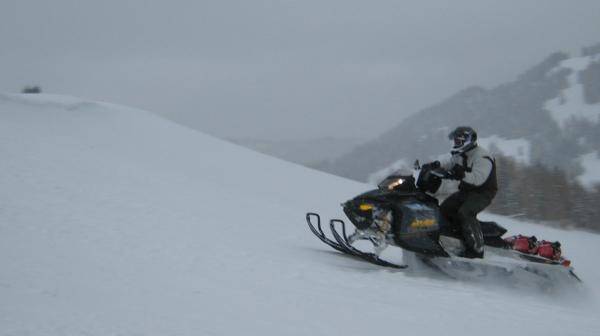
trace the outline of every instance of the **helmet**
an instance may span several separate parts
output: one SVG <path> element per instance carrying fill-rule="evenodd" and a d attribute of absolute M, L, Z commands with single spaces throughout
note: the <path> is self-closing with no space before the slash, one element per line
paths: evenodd
<path fill-rule="evenodd" d="M 448 135 L 449 139 L 453 141 L 453 146 L 451 154 L 457 154 L 464 153 L 476 147 L 477 145 L 477 135 L 476 131 L 472 128 L 468 126 L 459 126 Z"/>

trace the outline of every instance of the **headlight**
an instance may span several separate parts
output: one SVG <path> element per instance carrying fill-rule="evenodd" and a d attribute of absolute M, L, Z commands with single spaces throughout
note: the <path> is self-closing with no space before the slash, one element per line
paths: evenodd
<path fill-rule="evenodd" d="M 391 190 L 392 190 L 398 186 L 404 183 L 405 180 L 401 178 L 398 178 L 398 179 L 392 182 L 388 185 L 388 189 Z"/>

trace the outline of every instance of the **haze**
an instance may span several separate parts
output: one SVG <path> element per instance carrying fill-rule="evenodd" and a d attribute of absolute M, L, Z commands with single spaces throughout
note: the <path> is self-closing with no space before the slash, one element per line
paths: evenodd
<path fill-rule="evenodd" d="M 333 0 L 329 1 L 121 1 L 41 1 L 1 0 L 0 5 L 0 91 L 16 92 L 26 85 L 39 84 L 45 92 L 65 94 L 135 106 L 158 113 L 184 124 L 221 137 L 249 137 L 269 139 L 309 139 L 323 136 L 373 138 L 409 115 L 471 85 L 493 86 L 510 80 L 554 51 L 562 50 L 577 53 L 582 46 L 600 42 L 600 0 L 577 1 L 430 1 L 426 2 Z"/>

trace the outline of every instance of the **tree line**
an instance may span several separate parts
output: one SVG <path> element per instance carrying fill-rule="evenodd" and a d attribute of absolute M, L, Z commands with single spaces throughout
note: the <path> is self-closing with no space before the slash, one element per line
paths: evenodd
<path fill-rule="evenodd" d="M 507 157 L 496 155 L 499 190 L 497 195 L 489 209 L 491 212 L 504 215 L 514 215 L 536 220 L 549 222 L 562 227 L 578 228 L 596 231 L 600 231 L 600 186 L 585 188 L 568 177 L 565 172 L 557 168 L 549 168 L 540 164 L 522 165 Z"/>

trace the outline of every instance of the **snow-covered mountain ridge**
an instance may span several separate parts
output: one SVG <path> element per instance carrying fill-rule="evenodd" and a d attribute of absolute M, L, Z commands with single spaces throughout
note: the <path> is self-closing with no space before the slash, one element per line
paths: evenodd
<path fill-rule="evenodd" d="M 470 125 L 477 129 L 483 144 L 492 148 L 494 152 L 504 154 L 523 164 L 541 163 L 548 167 L 558 167 L 575 177 L 587 187 L 600 182 L 600 174 L 596 168 L 600 165 L 600 77 L 600 48 L 589 48 L 582 56 L 572 57 L 563 53 L 556 53 L 521 75 L 514 81 L 489 90 L 478 87 L 471 87 L 445 100 L 406 119 L 381 136 L 358 147 L 352 152 L 323 167 L 326 171 L 359 180 L 367 180 L 370 175 L 391 166 L 399 160 L 412 163 L 414 159 L 429 160 L 449 152 L 449 144 L 446 136 L 454 126 Z"/>
<path fill-rule="evenodd" d="M 554 335 L 595 335 L 600 325 L 597 312 L 600 277 L 596 258 L 600 253 L 600 236 L 576 231 L 560 231 L 489 215 L 512 230 L 560 240 L 587 286 L 571 298 L 507 288 L 497 284 L 485 285 L 459 282 L 419 273 L 407 274 L 389 271 L 337 255 L 313 237 L 303 221 L 306 210 L 320 211 L 325 216 L 342 216 L 338 204 L 362 191 L 368 186 L 274 159 L 213 138 L 139 110 L 61 96 L 0 94 L 0 335 L 315 335 L 397 333 L 428 335 L 503 334 L 518 327 L 519 332 Z"/>

